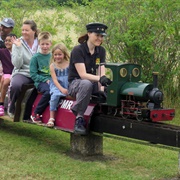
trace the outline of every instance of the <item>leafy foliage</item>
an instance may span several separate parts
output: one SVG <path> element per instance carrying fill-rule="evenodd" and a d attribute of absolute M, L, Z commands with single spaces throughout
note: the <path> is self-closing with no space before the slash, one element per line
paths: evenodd
<path fill-rule="evenodd" d="M 22 0 L 11 0 L 7 1 L 2 1 L 0 5 L 1 11 L 0 10 L 0 15 L 2 18 L 5 17 L 10 17 L 14 19 L 15 21 L 15 26 L 13 30 L 13 31 L 19 38 L 21 35 L 21 27 L 23 22 L 27 19 L 33 19 L 37 24 L 39 31 L 49 31 L 53 36 L 53 44 L 55 44 L 61 42 L 65 44 L 70 49 L 71 49 L 73 45 L 72 43 L 72 39 L 66 35 L 64 36 L 61 32 L 68 34 L 71 30 L 70 28 L 69 28 L 72 23 L 73 22 L 69 19 L 65 18 L 65 12 L 68 12 L 68 7 L 64 12 L 64 7 L 60 6 L 57 2 L 52 0 L 47 2 L 48 1 L 40 0 L 39 1 L 33 0 L 26 1 Z"/>
<path fill-rule="evenodd" d="M 145 1 L 139 0 L 95 0 L 92 2 L 86 2 L 86 6 L 80 6 L 75 12 L 79 19 L 78 24 L 82 24 L 84 25 L 90 22 L 101 22 L 108 25 L 108 35 L 106 38 L 104 45 L 108 52 L 108 60 L 112 62 L 122 62 L 137 63 L 142 65 L 144 74 L 143 79 L 148 83 L 152 78 L 152 71 L 160 71 L 159 79 L 160 85 L 159 83 L 160 88 L 164 88 L 169 94 L 174 93 L 175 100 L 180 91 L 180 82 L 178 78 L 179 74 L 179 58 L 180 48 L 179 50 L 180 39 L 179 35 L 180 15 L 179 11 L 180 7 L 180 2 L 173 0 L 149 0 Z"/>

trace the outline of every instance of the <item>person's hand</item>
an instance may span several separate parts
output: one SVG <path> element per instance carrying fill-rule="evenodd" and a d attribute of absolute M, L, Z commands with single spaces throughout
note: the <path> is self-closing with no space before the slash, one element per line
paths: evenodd
<path fill-rule="evenodd" d="M 62 92 L 63 94 L 68 95 L 68 90 L 64 88 L 63 87 Z"/>
<path fill-rule="evenodd" d="M 50 80 L 47 80 L 46 83 L 49 84 Z"/>
<path fill-rule="evenodd" d="M 112 81 L 104 75 L 105 76 L 100 77 L 99 83 L 100 82 L 102 86 L 106 86 L 106 87 L 112 83 Z"/>
<path fill-rule="evenodd" d="M 1 64 L 0 69 L 0 75 L 3 75 L 3 68 Z"/>
<path fill-rule="evenodd" d="M 21 46 L 21 42 L 19 38 L 18 40 L 14 35 L 12 38 L 11 36 L 11 42 L 17 46 Z"/>

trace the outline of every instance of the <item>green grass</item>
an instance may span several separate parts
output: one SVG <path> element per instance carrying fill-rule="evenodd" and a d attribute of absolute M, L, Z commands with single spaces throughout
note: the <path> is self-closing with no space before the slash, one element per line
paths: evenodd
<path fill-rule="evenodd" d="M 0 124 L 0 179 L 5 180 L 9 180 L 13 179 L 18 180 L 45 180 L 54 180 L 58 179 L 67 180 L 89 180 L 93 179 L 102 180 L 106 179 L 111 180 L 161 180 L 167 178 L 177 177 L 178 173 L 178 150 L 163 148 L 160 146 L 156 146 L 146 143 L 146 145 L 140 143 L 140 141 L 132 141 L 128 139 L 115 139 L 104 137 L 103 144 L 103 156 L 97 156 L 85 157 L 71 153 L 70 148 L 70 134 L 59 130 L 55 130 L 35 125 L 23 123 L 15 123 L 5 120 Z"/>

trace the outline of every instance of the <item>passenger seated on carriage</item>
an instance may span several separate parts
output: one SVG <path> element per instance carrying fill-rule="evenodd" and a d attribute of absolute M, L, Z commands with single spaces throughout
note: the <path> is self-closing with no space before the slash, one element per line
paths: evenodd
<path fill-rule="evenodd" d="M 13 19 L 11 18 L 3 18 L 3 19 L 0 23 L 0 49 L 2 48 L 6 48 L 5 44 L 5 40 L 8 34 L 12 33 L 13 29 L 14 29 L 15 23 Z"/>
<path fill-rule="evenodd" d="M 69 54 L 67 48 L 62 44 L 58 44 L 54 46 L 52 50 L 52 55 L 50 67 L 51 78 L 50 83 L 50 96 L 51 94 L 50 102 L 50 118 L 47 124 L 48 127 L 53 127 L 54 125 L 55 117 L 55 113 L 57 110 L 58 105 L 61 97 L 65 97 L 68 93 L 68 81 L 69 63 Z"/>
<path fill-rule="evenodd" d="M 31 59 L 30 64 L 30 75 L 32 79 L 34 82 L 35 87 L 37 88 L 38 92 L 42 93 L 42 96 L 34 112 L 31 116 L 31 120 L 35 123 L 40 123 L 41 121 L 41 116 L 46 107 L 48 106 L 50 98 L 50 88 L 49 90 L 50 74 L 49 67 L 51 55 L 50 50 L 50 48 L 52 44 L 52 35 L 48 32 L 41 32 L 38 36 L 38 41 L 40 48 L 40 52 L 36 53 Z"/>
<path fill-rule="evenodd" d="M 5 110 L 4 103 L 5 99 L 8 88 L 10 84 L 11 75 L 14 67 L 11 61 L 12 45 L 11 37 L 16 37 L 16 35 L 14 34 L 8 34 L 5 39 L 5 48 L 0 49 L 0 60 L 2 64 L 1 74 L 2 76 L 0 82 L 0 112 L 0 116 L 4 116 L 4 108 Z"/>
<path fill-rule="evenodd" d="M 86 25 L 87 33 L 79 38 L 78 41 L 80 45 L 75 46 L 71 53 L 70 59 L 69 74 L 68 80 L 69 82 L 69 95 L 76 98 L 76 102 L 71 109 L 76 116 L 76 120 L 74 129 L 74 133 L 79 134 L 86 134 L 85 122 L 84 118 L 84 114 L 90 101 L 91 95 L 96 92 L 100 90 L 100 91 L 104 91 L 104 87 L 112 82 L 105 75 L 105 66 L 100 64 L 105 64 L 106 51 L 101 45 L 103 41 L 106 34 L 105 31 L 107 28 L 107 26 L 101 23 L 91 23 Z"/>
<path fill-rule="evenodd" d="M 17 104 L 17 99 L 21 96 L 23 84 L 32 84 L 33 80 L 30 78 L 29 67 L 31 57 L 38 51 L 38 43 L 37 39 L 38 31 L 36 23 L 32 20 L 26 20 L 23 22 L 22 29 L 22 37 L 18 38 L 12 37 L 12 41 L 13 45 L 12 50 L 12 63 L 14 67 L 10 84 L 10 104 L 8 110 L 8 115 L 12 118 L 14 118 L 15 108 L 16 102 Z"/>

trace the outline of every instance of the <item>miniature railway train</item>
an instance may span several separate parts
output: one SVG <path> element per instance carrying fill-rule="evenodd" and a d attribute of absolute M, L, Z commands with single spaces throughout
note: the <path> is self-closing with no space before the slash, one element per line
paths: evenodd
<path fill-rule="evenodd" d="M 153 73 L 153 84 L 141 82 L 141 66 L 137 64 L 126 64 L 106 63 L 106 68 L 111 70 L 112 74 L 112 83 L 107 88 L 107 97 L 105 98 L 100 95 L 93 96 L 88 106 L 84 116 L 88 128 L 91 118 L 95 115 L 102 114 L 115 116 L 119 116 L 124 119 L 135 119 L 139 121 L 149 121 L 153 122 L 164 121 L 169 121 L 173 119 L 175 115 L 175 109 L 163 108 L 163 93 L 158 89 L 157 85 L 158 77 L 158 73 Z M 59 105 L 56 115 L 55 127 L 62 130 L 70 132 L 74 132 L 75 117 L 71 110 L 72 105 L 75 103 L 75 99 L 67 97 L 62 99 Z M 36 88 L 32 88 L 29 92 L 27 90 L 28 96 L 25 101 L 24 120 L 29 122 L 28 120 L 30 116 L 31 112 L 33 112 L 37 105 L 42 94 L 34 93 Z M 42 115 L 42 120 L 43 124 L 47 124 L 49 117 L 49 105 L 45 110 Z"/>

